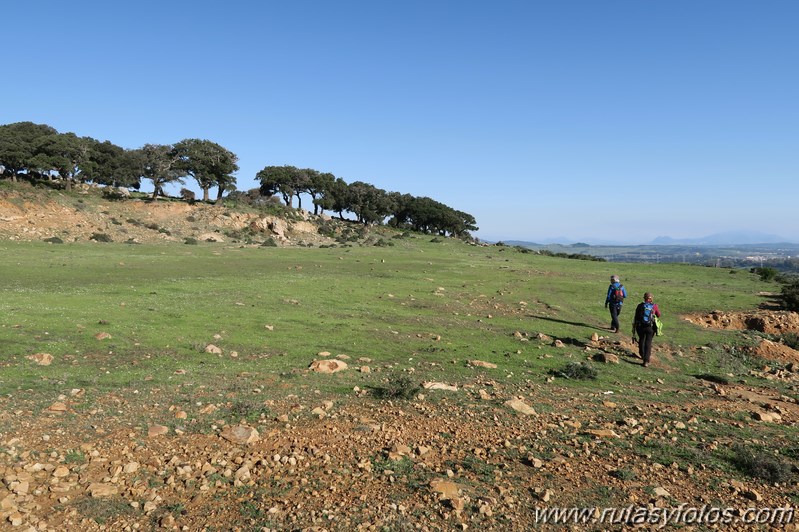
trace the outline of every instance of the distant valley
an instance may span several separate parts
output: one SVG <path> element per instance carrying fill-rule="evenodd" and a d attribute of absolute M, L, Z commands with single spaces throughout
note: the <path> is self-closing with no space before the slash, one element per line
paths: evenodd
<path fill-rule="evenodd" d="M 576 254 L 597 257 L 613 262 L 674 263 L 683 263 L 718 267 L 741 268 L 764 267 L 768 266 L 784 272 L 799 272 L 799 244 L 785 242 L 750 244 L 716 244 L 680 243 L 637 245 L 592 245 L 583 243 L 563 244 L 541 244 L 523 241 L 503 241 L 505 245 L 518 246 L 535 250 L 543 250 L 555 254 Z"/>

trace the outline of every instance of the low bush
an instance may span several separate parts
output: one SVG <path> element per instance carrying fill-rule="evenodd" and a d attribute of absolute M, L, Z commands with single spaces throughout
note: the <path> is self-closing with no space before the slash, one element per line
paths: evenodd
<path fill-rule="evenodd" d="M 99 242 L 104 242 L 106 243 L 113 242 L 113 239 L 108 235 L 104 233 L 95 233 L 91 235 L 90 240 L 91 240 Z"/>
<path fill-rule="evenodd" d="M 799 312 L 799 280 L 795 280 L 782 286 L 782 296 L 785 307 L 789 310 L 795 312 Z"/>
<path fill-rule="evenodd" d="M 741 472 L 751 477 L 757 478 L 771 483 L 788 481 L 792 475 L 792 465 L 786 460 L 772 454 L 764 449 L 755 449 L 741 445 L 735 445 L 733 448 L 733 455 L 732 462 Z"/>
<path fill-rule="evenodd" d="M 565 367 L 560 370 L 552 370 L 550 373 L 557 376 L 569 379 L 580 380 L 593 380 L 597 378 L 598 373 L 595 367 L 591 364 L 583 362 L 570 362 Z"/>
<path fill-rule="evenodd" d="M 775 280 L 779 273 L 777 269 L 770 267 L 758 267 L 751 270 L 751 271 L 759 276 L 762 281 L 771 281 Z"/>
<path fill-rule="evenodd" d="M 799 350 L 799 334 L 795 333 L 787 333 L 781 336 L 782 342 L 789 347 L 795 350 Z"/>
<path fill-rule="evenodd" d="M 706 381 L 711 382 L 722 385 L 726 385 L 730 384 L 730 380 L 725 377 L 713 374 L 707 373 L 699 374 L 694 376 L 697 378 Z"/>
<path fill-rule="evenodd" d="M 420 385 L 412 380 L 408 375 L 397 375 L 389 377 L 386 381 L 384 385 L 371 387 L 374 396 L 380 399 L 411 399 L 416 396 L 420 389 Z"/>

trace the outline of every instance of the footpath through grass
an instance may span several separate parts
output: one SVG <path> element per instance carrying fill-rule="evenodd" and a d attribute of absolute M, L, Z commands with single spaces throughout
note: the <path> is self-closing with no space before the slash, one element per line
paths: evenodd
<path fill-rule="evenodd" d="M 680 314 L 717 310 L 750 310 L 760 303 L 759 291 L 775 289 L 748 272 L 680 265 L 615 264 L 545 257 L 507 247 L 482 247 L 417 235 L 392 239 L 393 247 L 249 248 L 213 244 L 160 246 L 92 243 L 84 244 L 3 243 L 0 267 L 4 281 L 0 298 L 0 396 L 8 409 L 22 408 L 20 401 L 43 406 L 74 389 L 85 389 L 88 395 L 124 394 L 130 399 L 143 390 L 169 390 L 180 400 L 234 395 L 255 386 L 278 396 L 313 390 L 335 394 L 378 384 L 390 373 L 411 374 L 417 381 L 434 380 L 463 385 L 480 375 L 510 383 L 544 383 L 548 375 L 571 361 L 586 361 L 585 345 L 593 333 L 606 334 L 609 318 L 603 304 L 610 274 L 619 274 L 630 295 L 622 314 L 622 333 L 628 336 L 633 310 L 645 291 L 653 292 L 664 313 L 668 335 L 655 341 L 666 346 L 671 386 L 692 386 L 694 373 L 746 371 L 746 362 L 729 356 L 748 341 L 739 332 L 707 331 L 679 319 Z M 639 365 L 601 365 L 597 381 L 557 381 L 584 390 L 612 390 L 635 397 L 650 393 L 640 380 L 652 381 L 659 370 L 642 375 Z M 308 365 L 323 351 L 346 356 L 351 367 L 370 366 L 370 373 L 352 370 L 322 377 L 308 372 Z M 46 352 L 55 358 L 50 366 L 40 366 L 25 357 Z M 497 364 L 497 369 L 473 368 L 467 361 L 476 359 Z M 536 337 L 539 333 L 566 344 L 558 348 Z M 204 352 L 208 343 L 222 348 L 221 356 Z M 710 346 L 699 358 L 691 353 L 696 346 Z M 98 333 L 109 333 L 110 338 L 97 340 Z"/>

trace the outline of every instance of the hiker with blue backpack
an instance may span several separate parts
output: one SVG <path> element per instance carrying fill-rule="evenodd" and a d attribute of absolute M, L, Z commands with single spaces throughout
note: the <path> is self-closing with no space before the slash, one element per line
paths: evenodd
<path fill-rule="evenodd" d="M 611 324 L 610 330 L 614 333 L 618 333 L 620 328 L 619 320 L 618 318 L 621 311 L 623 302 L 627 295 L 626 290 L 621 283 L 618 275 L 612 275 L 610 279 L 610 285 L 608 289 L 605 304 L 605 308 L 610 308 Z"/>
<path fill-rule="evenodd" d="M 643 302 L 637 306 L 633 322 L 633 332 L 632 330 L 633 342 L 638 335 L 639 355 L 643 361 L 642 366 L 647 367 L 650 362 L 653 336 L 656 334 L 656 324 L 657 318 L 660 318 L 661 314 L 657 304 L 653 303 L 653 297 L 650 292 L 646 292 L 643 298 Z"/>

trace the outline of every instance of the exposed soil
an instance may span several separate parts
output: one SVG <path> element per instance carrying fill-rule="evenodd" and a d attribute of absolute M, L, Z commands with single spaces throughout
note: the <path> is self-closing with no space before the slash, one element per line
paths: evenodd
<path fill-rule="evenodd" d="M 269 413 L 248 421 L 228 415 L 236 397 L 202 398 L 188 405 L 163 404 L 158 394 L 145 399 L 121 392 L 93 398 L 91 410 L 85 407 L 86 390 L 75 389 L 44 405 L 25 399 L 24 389 L 0 400 L 0 530 L 481 530 L 565 529 L 535 523 L 535 508 L 606 506 L 609 494 L 621 495 L 626 504 L 644 507 L 712 506 L 738 509 L 793 506 L 799 496 L 795 476 L 786 485 L 730 475 L 704 463 L 700 457 L 741 443 L 739 433 L 758 434 L 778 425 L 795 426 L 799 418 L 796 400 L 769 388 L 697 379 L 692 389 L 670 385 L 670 361 L 693 353 L 676 353 L 658 344 L 651 372 L 643 369 L 637 382 L 622 384 L 648 397 L 636 403 L 616 401 L 611 390 L 577 392 L 558 381 L 533 379 L 515 386 L 487 378 L 478 368 L 472 381 L 456 390 L 423 390 L 411 401 L 380 401 L 361 390 L 333 399 L 312 394 L 275 399 L 270 390 L 273 384 L 242 375 L 248 401 Z M 174 241 L 251 225 L 253 219 L 239 219 L 211 206 L 123 201 L 114 213 L 88 213 L 58 204 L 34 205 L 0 197 L 0 238 L 36 240 L 57 236 L 69 242 L 103 231 L 116 241 Z M 797 314 L 761 310 L 750 313 L 715 313 L 684 318 L 703 327 L 746 329 L 777 335 L 799 331 Z M 602 351 L 619 356 L 621 364 L 639 364 L 633 344 L 601 336 L 587 345 L 587 359 Z M 799 362 L 799 353 L 776 341 L 764 340 L 755 353 L 768 361 Z M 763 368 L 763 375 L 797 388 L 799 377 L 792 370 Z M 621 524 L 570 525 L 568 529 L 623 529 Z M 759 443 L 788 449 L 797 443 L 765 439 Z M 132 224 L 130 218 L 165 228 L 170 234 Z M 316 238 L 310 233 L 288 232 L 288 241 Z M 521 413 L 510 401 L 519 400 L 536 411 Z M 752 527 L 732 524 L 720 529 L 748 530 Z M 670 448 L 691 450 L 689 454 L 667 454 Z M 147 420 L 173 419 L 166 427 Z"/>
<path fill-rule="evenodd" d="M 136 243 L 185 243 L 188 238 L 198 241 L 239 242 L 250 240 L 257 245 L 268 239 L 280 246 L 295 245 L 301 246 L 327 244 L 333 240 L 319 234 L 315 222 L 324 218 L 298 211 L 299 218 L 292 220 L 254 213 L 235 212 L 224 207 L 200 202 L 192 203 L 163 199 L 153 201 L 142 199 L 123 199 L 111 202 L 99 202 L 100 189 L 85 186 L 77 193 L 78 199 L 56 192 L 48 194 L 33 190 L 28 194 L 16 192 L 0 191 L 0 239 L 23 241 L 40 241 L 50 239 L 59 239 L 64 242 L 87 241 L 91 240 Z"/>
<path fill-rule="evenodd" d="M 780 336 L 788 334 L 799 334 L 799 313 L 786 311 L 758 310 L 752 312 L 726 313 L 717 311 L 704 315 L 683 316 L 687 321 L 708 328 L 742 330 L 754 331 L 771 335 Z M 785 363 L 794 363 L 799 364 L 799 352 L 781 342 L 763 338 L 751 353 L 765 360 L 770 360 Z"/>

